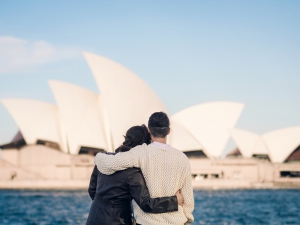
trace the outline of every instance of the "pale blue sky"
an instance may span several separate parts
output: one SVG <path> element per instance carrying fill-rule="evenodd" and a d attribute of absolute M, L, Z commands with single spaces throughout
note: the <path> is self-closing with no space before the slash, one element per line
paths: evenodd
<path fill-rule="evenodd" d="M 300 1 L 292 1 L 188 1 L 76 1 L 0 1 L 0 98 L 9 98 L 13 97 L 37 99 L 55 103 L 47 83 L 47 79 L 56 79 L 78 84 L 98 92 L 90 70 L 80 52 L 84 50 L 93 52 L 115 60 L 138 74 L 160 97 L 172 114 L 195 104 L 211 101 L 233 101 L 244 102 L 246 106 L 236 127 L 262 134 L 272 130 L 289 126 L 300 125 Z M 0 109 L 0 143 L 9 141 L 18 129 L 9 114 L 1 104 Z"/>

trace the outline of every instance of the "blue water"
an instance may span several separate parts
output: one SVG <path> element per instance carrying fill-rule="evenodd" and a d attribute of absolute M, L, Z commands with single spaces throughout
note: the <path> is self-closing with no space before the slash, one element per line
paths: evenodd
<path fill-rule="evenodd" d="M 192 224 L 220 224 L 224 225 L 239 224 L 253 225 L 260 224 L 300 224 L 300 190 L 219 190 L 217 191 L 195 191 L 195 212 L 194 210 L 195 222 Z M 28 225 L 85 224 L 91 202 L 85 191 L 26 191 L 0 190 L 0 225 Z"/>

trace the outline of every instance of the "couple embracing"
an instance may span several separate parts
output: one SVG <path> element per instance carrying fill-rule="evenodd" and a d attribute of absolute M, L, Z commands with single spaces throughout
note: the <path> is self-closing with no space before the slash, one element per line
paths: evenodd
<path fill-rule="evenodd" d="M 115 150 L 116 154 L 108 154 L 98 153 L 95 158 L 95 167 L 91 177 L 89 193 L 93 201 L 87 221 L 87 225 L 120 225 L 122 224 L 131 225 L 135 224 L 134 215 L 137 224 L 146 225 L 182 225 L 191 223 L 194 219 L 192 213 L 194 209 L 194 203 L 190 165 L 186 156 L 180 151 L 166 144 L 167 136 L 170 132 L 170 122 L 168 116 L 162 112 L 156 112 L 151 115 L 148 122 L 148 130 L 145 125 L 132 127 L 126 132 L 125 140 L 121 146 Z M 137 203 L 133 214 L 132 210 L 132 199 Z"/>

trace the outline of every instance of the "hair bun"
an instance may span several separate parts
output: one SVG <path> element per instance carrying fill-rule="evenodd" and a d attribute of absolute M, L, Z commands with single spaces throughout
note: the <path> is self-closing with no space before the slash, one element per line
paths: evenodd
<path fill-rule="evenodd" d="M 120 147 L 116 149 L 116 152 L 124 152 L 129 150 L 134 147 L 138 145 L 142 145 L 143 143 L 150 144 L 150 142 L 151 138 L 147 128 L 144 124 L 141 126 L 134 126 L 129 129 L 126 133 L 126 137 L 125 135 L 124 138 L 125 139 L 123 143 Z"/>
<path fill-rule="evenodd" d="M 157 113 L 153 113 L 149 119 L 148 124 L 148 126 L 162 128 L 169 127 L 170 125 L 170 124 L 167 114 L 163 112 L 155 112 Z"/>

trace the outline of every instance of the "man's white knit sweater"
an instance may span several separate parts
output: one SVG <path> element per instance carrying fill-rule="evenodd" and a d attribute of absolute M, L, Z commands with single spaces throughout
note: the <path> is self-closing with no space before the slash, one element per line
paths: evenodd
<path fill-rule="evenodd" d="M 132 167 L 140 167 L 145 178 L 148 189 L 152 198 L 170 196 L 174 195 L 177 190 L 181 189 L 184 199 L 184 203 L 183 207 L 179 206 L 177 211 L 169 213 L 153 214 L 144 212 L 137 206 L 135 210 L 135 215 L 137 219 L 137 223 L 144 225 L 181 225 L 192 222 L 194 219 L 192 213 L 194 209 L 194 201 L 191 177 L 190 165 L 188 159 L 182 152 L 167 145 L 161 145 L 154 143 L 148 145 L 144 144 L 131 149 L 131 151 L 119 153 L 115 155 L 109 155 L 98 153 L 95 158 L 95 163 L 101 173 L 109 175 L 117 171 Z"/>

